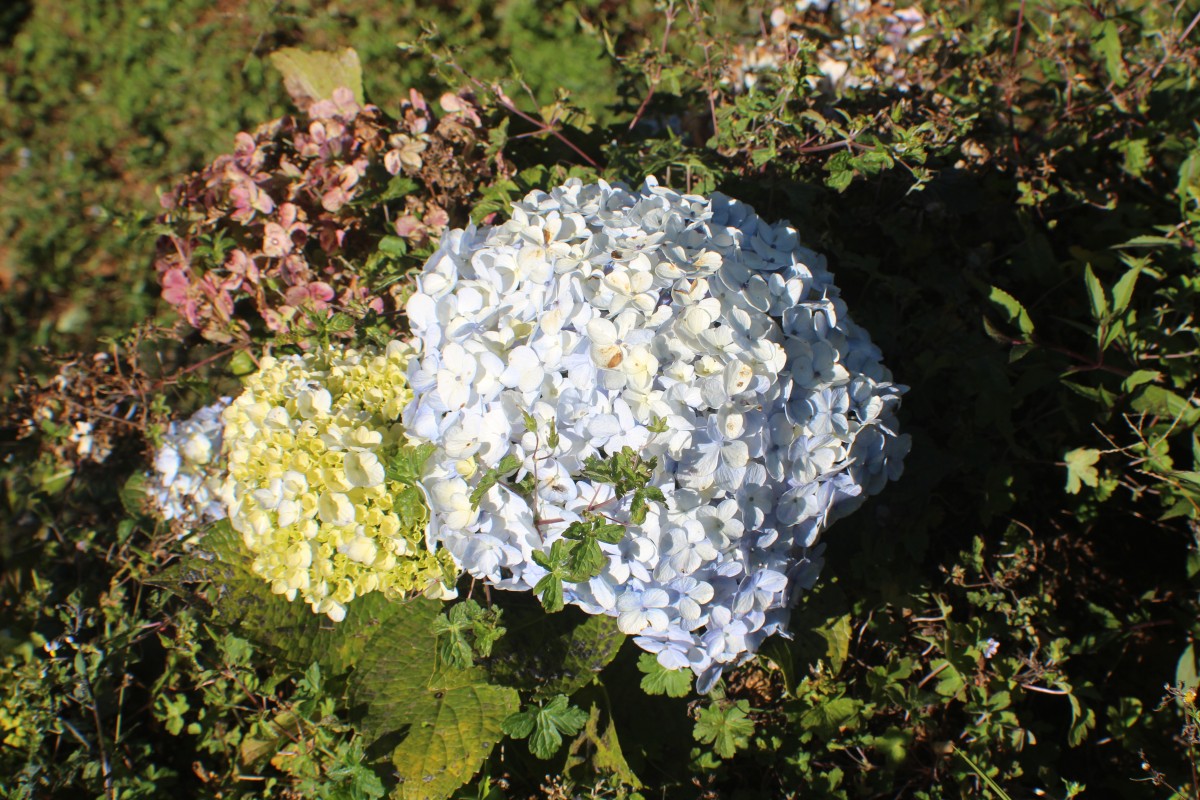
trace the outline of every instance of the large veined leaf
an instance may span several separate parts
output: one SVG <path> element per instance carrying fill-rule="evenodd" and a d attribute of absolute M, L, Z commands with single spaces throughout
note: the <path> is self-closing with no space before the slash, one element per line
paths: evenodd
<path fill-rule="evenodd" d="M 537 605 L 531 604 L 528 608 L 516 607 L 505 608 L 505 622 L 508 632 L 496 645 L 489 668 L 496 679 L 503 683 L 532 691 L 541 699 L 560 694 L 570 695 L 593 681 L 597 674 L 615 658 L 626 638 L 618 628 L 614 618 L 605 616 L 588 616 L 571 609 L 548 616 Z"/>
<path fill-rule="evenodd" d="M 348 604 L 346 619 L 336 624 L 325 616 L 314 614 L 308 605 L 298 600 L 293 602 L 271 592 L 268 584 L 249 569 L 250 558 L 239 537 L 226 522 L 220 522 L 204 535 L 195 553 L 155 578 L 152 582 L 208 609 L 218 623 L 237 627 L 240 633 L 285 660 L 302 667 L 317 661 L 328 674 L 342 674 L 356 663 L 371 638 L 401 606 L 377 593 L 365 595 Z"/>
<path fill-rule="evenodd" d="M 391 757 L 399 783 L 392 796 L 404 800 L 434 800 L 448 796 L 476 773 L 502 735 L 501 722 L 520 708 L 516 690 L 489 684 L 483 669 L 439 667 L 432 624 L 443 606 L 437 602 L 418 598 L 399 605 L 400 610 L 384 624 L 351 677 L 351 689 L 355 705 L 366 705 L 361 729 L 374 741 L 403 734 Z"/>

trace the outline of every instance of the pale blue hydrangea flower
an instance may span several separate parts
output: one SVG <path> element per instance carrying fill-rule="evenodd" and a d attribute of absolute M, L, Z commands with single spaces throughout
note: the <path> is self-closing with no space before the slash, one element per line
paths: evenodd
<path fill-rule="evenodd" d="M 666 667 L 692 669 L 706 692 L 725 668 L 748 658 L 771 633 L 783 633 L 798 593 L 812 587 L 822 562 L 819 537 L 828 524 L 898 477 L 909 439 L 896 433 L 895 414 L 901 394 L 864 331 L 852 322 L 821 256 L 804 247 L 788 223 L 767 224 L 744 204 L 725 196 L 680 195 L 648 179 L 640 191 L 574 180 L 548 193 L 535 191 L 513 207 L 512 220 L 500 226 L 451 231 L 427 264 L 407 309 L 418 351 L 408 368 L 414 395 L 402 418 L 411 437 L 437 446 L 424 478 L 431 506 L 430 542 L 442 543 L 466 572 L 499 588 L 530 591 L 545 574 L 532 555 L 547 552 L 569 525 L 596 509 L 627 526 L 620 543 L 599 545 L 607 562 L 599 575 L 579 584 L 564 583 L 564 599 L 591 614 L 608 614 Z M 612 488 L 580 477 L 586 459 L 611 456 L 627 446 L 658 462 L 651 483 L 665 494 L 640 525 L 631 523 L 629 497 L 615 501 Z M 484 492 L 476 509 L 468 499 L 484 475 L 508 455 L 521 465 L 512 479 L 534 478 L 529 501 L 500 482 Z"/>
<path fill-rule="evenodd" d="M 215 404 L 202 408 L 187 420 L 171 422 L 162 437 L 162 442 L 154 457 L 152 471 L 148 473 L 145 491 L 154 509 L 164 521 L 177 520 L 187 527 L 226 518 L 226 506 L 217 494 L 227 471 L 220 459 L 223 428 L 220 415 L 230 402 L 230 398 L 222 398 Z"/>

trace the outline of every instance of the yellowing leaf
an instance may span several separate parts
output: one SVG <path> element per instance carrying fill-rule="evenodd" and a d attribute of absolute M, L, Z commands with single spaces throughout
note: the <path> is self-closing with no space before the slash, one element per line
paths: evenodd
<path fill-rule="evenodd" d="M 1072 494 L 1077 494 L 1084 485 L 1095 488 L 1099 483 L 1099 475 L 1095 465 L 1099 461 L 1100 454 L 1098 450 L 1087 448 L 1078 448 L 1065 454 L 1065 459 L 1067 470 L 1066 491 Z"/>
<path fill-rule="evenodd" d="M 392 796 L 401 800 L 433 800 L 447 797 L 475 774 L 503 734 L 500 724 L 520 707 L 516 690 L 489 684 L 481 669 L 439 669 L 432 624 L 443 606 L 435 601 L 417 599 L 401 604 L 402 611 L 390 618 L 373 640 L 352 676 L 353 702 L 367 705 L 362 729 L 373 741 L 404 733 L 391 758 L 400 782 Z"/>
<path fill-rule="evenodd" d="M 285 87 L 299 108 L 305 109 L 313 102 L 332 99 L 335 90 L 342 87 L 350 89 L 359 105 L 365 103 L 362 81 L 362 73 L 358 55 L 351 47 L 338 52 L 316 51 L 308 52 L 297 48 L 287 47 L 270 54 L 271 64 L 282 73 Z"/>

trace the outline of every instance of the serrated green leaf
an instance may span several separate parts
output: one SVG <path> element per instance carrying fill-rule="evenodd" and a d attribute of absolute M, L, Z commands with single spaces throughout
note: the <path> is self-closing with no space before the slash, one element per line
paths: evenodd
<path fill-rule="evenodd" d="M 568 570 L 567 578 L 572 582 L 579 583 L 586 581 L 600 574 L 607 563 L 607 559 L 594 538 L 586 538 L 573 548 L 567 562 Z"/>
<path fill-rule="evenodd" d="M 516 471 L 521 465 L 520 459 L 513 455 L 507 455 L 494 467 L 486 472 L 481 478 L 479 483 L 472 492 L 469 498 L 473 508 L 477 509 L 482 499 L 492 487 L 496 485 L 500 480 Z"/>
<path fill-rule="evenodd" d="M 1112 289 L 1113 301 L 1113 312 L 1117 314 L 1123 313 L 1129 306 L 1138 278 L 1141 273 L 1141 267 L 1130 268 L 1117 282 Z"/>
<path fill-rule="evenodd" d="M 1017 324 L 1019 330 L 1028 337 L 1034 333 L 1034 325 L 1024 306 L 1014 297 L 1007 292 L 995 286 L 990 286 L 989 301 L 1006 312 L 1009 321 Z"/>
<path fill-rule="evenodd" d="M 643 673 L 640 685 L 643 691 L 649 695 L 665 695 L 675 698 L 681 698 L 689 694 L 692 688 L 693 676 L 689 669 L 670 670 L 662 666 L 654 655 L 649 653 L 642 653 L 639 657 L 637 666 L 639 671 Z"/>
<path fill-rule="evenodd" d="M 400 447 L 390 457 L 387 462 L 387 476 L 389 480 L 393 480 L 410 485 L 415 485 L 422 479 L 425 465 L 429 458 L 436 449 L 434 445 L 429 444 L 413 447 Z"/>
<path fill-rule="evenodd" d="M 723 701 L 716 701 L 700 709 L 694 729 L 694 738 L 702 743 L 713 745 L 714 752 L 721 758 L 732 758 L 737 750 L 747 747 L 749 743 L 749 736 L 753 734 L 755 726 L 753 720 L 748 718 L 749 704 L 746 700 L 740 700 L 733 704 L 728 704 Z"/>
<path fill-rule="evenodd" d="M 625 526 L 615 523 L 598 525 L 593 532 L 596 538 L 600 541 L 609 544 L 618 544 L 624 537 L 626 531 Z"/>
<path fill-rule="evenodd" d="M 1095 488 L 1099 483 L 1099 474 L 1095 466 L 1099 459 L 1100 451 L 1089 448 L 1077 448 L 1066 453 L 1064 459 L 1067 470 L 1066 491 L 1072 494 L 1077 494 L 1084 485 Z"/>
<path fill-rule="evenodd" d="M 494 681 L 518 687 L 540 697 L 549 697 L 558 694 L 571 695 L 594 681 L 599 674 L 617 655 L 626 639 L 617 626 L 614 618 L 601 615 L 586 615 L 574 607 L 549 617 L 534 602 L 524 606 L 509 606 L 505 618 L 509 631 L 497 644 L 488 665 Z"/>
<path fill-rule="evenodd" d="M 825 736 L 836 734 L 841 729 L 849 726 L 855 722 L 863 705 L 862 701 L 844 697 L 821 700 L 801 716 L 800 722 L 803 727 Z"/>
<path fill-rule="evenodd" d="M 405 733 L 390 757 L 400 783 L 392 795 L 403 800 L 441 800 L 467 781 L 476 773 L 502 735 L 502 722 L 518 709 L 518 696 L 514 689 L 489 684 L 482 669 L 439 668 L 432 626 L 443 605 L 434 601 L 418 599 L 395 604 L 403 610 L 389 619 L 351 676 L 350 690 L 355 704 L 366 708 L 360 727 L 372 741 Z"/>
<path fill-rule="evenodd" d="M 565 606 L 562 578 L 552 573 L 548 573 L 542 577 L 534 587 L 534 594 L 539 598 L 547 612 L 554 613 L 561 611 Z"/>
<path fill-rule="evenodd" d="M 365 102 L 363 90 L 361 65 L 356 51 L 350 47 L 337 52 L 317 51 L 308 52 L 294 47 L 285 47 L 269 55 L 272 65 L 282 74 L 285 87 L 299 108 L 305 109 L 314 101 L 332 99 L 335 90 L 344 87 L 351 90 L 357 103 L 361 104 Z"/>
<path fill-rule="evenodd" d="M 1086 264 L 1085 269 L 1085 282 L 1089 296 L 1093 319 L 1098 321 L 1104 319 L 1108 313 L 1108 303 L 1104 288 L 1096 276 L 1090 264 Z"/>
<path fill-rule="evenodd" d="M 1072 718 L 1067 737 L 1069 746 L 1076 747 L 1086 740 L 1090 732 L 1096 726 L 1096 715 L 1092 708 L 1084 706 L 1073 692 L 1068 697 L 1072 713 Z"/>
<path fill-rule="evenodd" d="M 528 738 L 530 751 L 539 758 L 547 760 L 553 757 L 561 747 L 564 736 L 573 736 L 579 733 L 588 717 L 581 709 L 570 705 L 567 696 L 557 695 L 544 705 L 529 708 L 506 718 L 502 724 L 503 732 L 515 738 Z"/>
<path fill-rule="evenodd" d="M 343 312 L 339 312 L 331 316 L 325 324 L 325 331 L 332 333 L 340 333 L 352 330 L 355 326 L 355 319 L 349 314 Z"/>

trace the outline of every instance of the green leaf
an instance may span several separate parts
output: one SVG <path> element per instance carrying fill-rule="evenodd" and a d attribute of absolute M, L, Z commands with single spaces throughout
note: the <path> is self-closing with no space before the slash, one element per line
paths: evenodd
<path fill-rule="evenodd" d="M 390 755 L 399 784 L 392 796 L 403 800 L 440 800 L 471 779 L 503 734 L 502 724 L 520 705 L 515 689 L 488 684 L 484 670 L 439 667 L 432 625 L 443 605 L 435 601 L 417 599 L 395 605 L 404 610 L 387 621 L 351 676 L 350 689 L 354 704 L 367 707 L 360 727 L 373 743 L 400 735 L 404 736 Z"/>
<path fill-rule="evenodd" d="M 542 706 L 528 709 L 511 715 L 503 721 L 502 728 L 505 733 L 515 738 L 528 738 L 530 751 L 540 759 L 547 760 L 553 757 L 561 747 L 564 735 L 573 736 L 579 733 L 589 717 L 580 709 L 570 705 L 567 696 L 559 694 Z"/>
<path fill-rule="evenodd" d="M 1137 412 L 1156 415 L 1180 422 L 1186 427 L 1193 427 L 1200 416 L 1200 411 L 1188 400 L 1164 388 L 1154 385 L 1145 385 L 1130 403 L 1132 409 Z"/>
<path fill-rule="evenodd" d="M 325 331 L 332 333 L 340 333 L 353 330 L 355 326 L 355 319 L 349 314 L 342 312 L 338 312 L 328 319 L 325 325 Z"/>
<path fill-rule="evenodd" d="M 501 613 L 500 609 L 483 609 L 475 600 L 467 599 L 455 604 L 444 614 L 434 620 L 432 629 L 438 641 L 438 653 L 441 663 L 467 669 L 473 663 L 475 652 L 484 657 L 489 655 L 496 640 L 506 632 L 499 624 Z"/>
<path fill-rule="evenodd" d="M 1121 154 L 1124 158 L 1122 167 L 1126 172 L 1135 177 L 1141 178 L 1151 163 L 1148 140 L 1144 139 L 1123 139 L 1112 143 L 1111 149 Z"/>
<path fill-rule="evenodd" d="M 469 497 L 473 509 L 477 509 L 482 499 L 492 487 L 496 485 L 500 480 L 516 471 L 521 465 L 520 459 L 513 455 L 506 455 L 497 466 L 487 471 L 481 478 L 479 483 Z"/>
<path fill-rule="evenodd" d="M 617 626 L 615 618 L 601 615 L 589 617 L 560 639 L 557 645 L 563 653 L 557 675 L 545 674 L 537 691 L 538 696 L 547 696 L 558 693 L 570 695 L 595 680 L 598 675 L 616 656 L 626 639 Z"/>
<path fill-rule="evenodd" d="M 617 655 L 626 640 L 614 618 L 602 615 L 586 615 L 574 607 L 548 617 L 540 607 L 531 602 L 507 608 L 505 620 L 510 631 L 497 644 L 488 665 L 494 681 L 526 690 L 539 697 L 548 697 L 558 694 L 571 695 L 594 681 L 600 673 Z"/>
<path fill-rule="evenodd" d="M 819 700 L 816 705 L 803 714 L 800 720 L 802 727 L 810 729 L 823 736 L 831 736 L 855 722 L 863 706 L 862 701 L 844 697 Z"/>
<path fill-rule="evenodd" d="M 1085 267 L 1085 279 L 1094 320 L 1099 321 L 1105 318 L 1108 313 L 1108 304 L 1104 289 L 1089 263 Z"/>
<path fill-rule="evenodd" d="M 1084 484 L 1095 489 L 1099 484 L 1099 474 L 1095 466 L 1100 457 L 1100 451 L 1089 448 L 1077 448 L 1066 453 L 1064 457 L 1067 470 L 1066 492 L 1073 494 L 1078 494 Z"/>
<path fill-rule="evenodd" d="M 649 695 L 665 695 L 675 698 L 681 698 L 690 693 L 693 681 L 693 676 L 690 670 L 684 669 L 671 670 L 662 666 L 654 655 L 649 653 L 642 653 L 639 657 L 637 665 L 639 671 L 643 673 L 640 685 L 643 691 Z"/>
<path fill-rule="evenodd" d="M 1090 732 L 1096 726 L 1096 716 L 1093 709 L 1082 704 L 1073 692 L 1068 697 L 1072 713 L 1072 719 L 1068 733 L 1068 744 L 1072 747 L 1076 747 L 1086 740 Z"/>
<path fill-rule="evenodd" d="M 533 551 L 533 561 L 547 570 L 547 574 L 542 577 L 534 587 L 534 594 L 539 597 L 545 609 L 552 613 L 559 611 L 564 607 L 562 581 L 570 579 L 570 560 L 577 543 L 560 538 L 552 544 L 549 554 L 538 551 Z"/>
<path fill-rule="evenodd" d="M 720 700 L 700 709 L 694 729 L 694 737 L 703 744 L 713 744 L 713 751 L 721 758 L 732 758 L 736 751 L 749 746 L 749 737 L 753 734 L 755 726 L 753 720 L 748 718 L 749 704 L 747 700 L 740 700 L 733 704 L 727 704 Z"/>
<path fill-rule="evenodd" d="M 1113 312 L 1119 314 L 1127 309 L 1131 300 L 1138 278 L 1142 271 L 1140 267 L 1132 267 L 1117 282 L 1112 290 L 1113 300 Z"/>
<path fill-rule="evenodd" d="M 1099 26 L 1094 43 L 1095 50 L 1104 60 L 1109 79 L 1118 87 L 1122 87 L 1128 82 L 1128 73 L 1122 58 L 1122 45 L 1120 41 L 1118 23 L 1114 20 L 1110 19 L 1105 21 Z"/>
<path fill-rule="evenodd" d="M 409 485 L 415 485 L 423 478 L 425 464 L 436 448 L 433 444 L 410 447 L 400 447 L 388 459 L 386 465 L 388 479 L 396 481 Z"/>
<path fill-rule="evenodd" d="M 1180 247 L 1180 241 L 1168 237 L 1149 235 L 1140 235 L 1132 238 L 1122 243 L 1112 246 L 1112 249 L 1149 248 L 1164 247 Z"/>
<path fill-rule="evenodd" d="M 600 574 L 607 563 L 607 559 L 595 539 L 588 537 L 573 548 L 567 562 L 568 571 L 567 578 L 571 581 L 577 583 L 583 582 Z"/>
<path fill-rule="evenodd" d="M 1161 372 L 1150 370 L 1137 370 L 1126 377 L 1122 384 L 1123 391 L 1130 392 L 1139 386 L 1152 382 L 1161 380 L 1162 376 Z"/>
<path fill-rule="evenodd" d="M 872 746 L 885 757 L 888 768 L 895 769 L 906 759 L 913 740 L 913 734 L 895 727 L 891 727 L 883 734 L 875 737 Z"/>
<path fill-rule="evenodd" d="M 391 177 L 383 191 L 378 195 L 370 199 L 376 205 L 400 199 L 418 190 L 420 186 L 416 181 L 404 175 L 396 175 Z M 380 241 L 378 248 L 382 252 L 394 256 L 404 256 L 408 251 L 406 239 L 395 236 L 385 236 Z"/>
<path fill-rule="evenodd" d="M 554 613 L 562 610 L 565 606 L 563 590 L 562 577 L 554 573 L 548 573 L 542 577 L 534 587 L 534 594 L 539 598 L 547 612 Z"/>
<path fill-rule="evenodd" d="M 258 370 L 258 366 L 248 351 L 244 350 L 240 350 L 232 356 L 228 364 L 229 373 L 235 377 L 243 377 L 254 373 Z"/>
<path fill-rule="evenodd" d="M 363 90 L 361 65 L 356 51 L 350 47 L 337 52 L 317 51 L 307 52 L 297 48 L 287 47 L 270 54 L 270 62 L 282 74 L 285 87 L 298 107 L 304 110 L 315 101 L 332 99 L 335 90 L 344 87 L 351 90 L 357 103 L 361 104 L 365 102 Z"/>
<path fill-rule="evenodd" d="M 1185 691 L 1196 688 L 1200 681 L 1197 670 L 1197 663 L 1194 650 L 1194 644 L 1189 643 L 1178 660 L 1175 675 L 1175 685 Z"/>
<path fill-rule="evenodd" d="M 593 704 L 583 731 L 570 746 L 563 770 L 564 774 L 586 763 L 590 765 L 592 774 L 608 775 L 616 778 L 618 782 L 633 789 L 641 789 L 643 785 L 629 766 L 623 754 L 617 735 L 616 726 L 610 715 L 604 715 L 608 718 L 602 733 L 600 729 L 601 711 L 598 705 Z"/>
<path fill-rule="evenodd" d="M 195 552 L 171 570 L 165 571 L 150 581 L 200 605 L 219 624 L 236 627 L 246 638 L 293 665 L 305 667 L 315 661 L 329 674 L 342 674 L 354 666 L 373 637 L 402 606 L 377 592 L 365 595 L 348 604 L 346 618 L 337 624 L 315 613 L 304 602 L 292 602 L 271 592 L 269 584 L 249 570 L 250 556 L 245 550 L 240 536 L 224 521 L 217 524 L 204 535 Z"/>
<path fill-rule="evenodd" d="M 142 472 L 134 472 L 124 483 L 118 493 L 119 498 L 123 507 L 128 514 L 134 517 L 142 517 L 146 515 L 147 506 L 146 491 L 147 474 Z"/>
<path fill-rule="evenodd" d="M 852 631 L 850 623 L 851 615 L 847 614 L 829 621 L 816 632 L 826 640 L 827 646 L 826 655 L 829 659 L 831 668 L 834 675 L 840 672 L 847 656 L 852 635 Z"/>
<path fill-rule="evenodd" d="M 1012 800 L 1012 798 L 986 773 L 968 756 L 965 751 L 952 744 L 953 750 L 970 768 L 983 782 L 985 786 L 994 792 L 1000 800 Z"/>
<path fill-rule="evenodd" d="M 592 532 L 596 539 L 602 542 L 615 545 L 621 542 L 626 532 L 625 526 L 617 523 L 599 524 Z"/>
<path fill-rule="evenodd" d="M 1025 308 L 1014 296 L 997 287 L 991 285 L 989 299 L 992 303 L 1006 312 L 1009 321 L 1016 323 L 1020 331 L 1028 337 L 1033 335 L 1034 325 Z"/>

